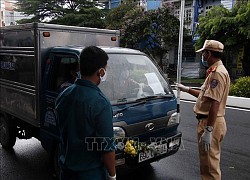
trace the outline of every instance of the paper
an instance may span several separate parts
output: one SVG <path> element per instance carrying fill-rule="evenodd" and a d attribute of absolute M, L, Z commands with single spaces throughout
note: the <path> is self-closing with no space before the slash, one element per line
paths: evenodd
<path fill-rule="evenodd" d="M 159 79 L 156 75 L 155 73 L 145 73 L 144 75 L 146 76 L 148 83 L 148 84 L 151 88 L 153 90 L 154 94 L 165 94 L 164 90 Z"/>

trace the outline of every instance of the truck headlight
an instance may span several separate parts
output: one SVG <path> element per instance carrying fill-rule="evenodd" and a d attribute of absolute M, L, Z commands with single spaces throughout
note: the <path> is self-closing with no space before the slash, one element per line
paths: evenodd
<path fill-rule="evenodd" d="M 115 139 L 124 138 L 125 138 L 125 130 L 124 132 L 123 128 L 119 127 L 113 127 L 114 137 Z"/>
<path fill-rule="evenodd" d="M 172 114 L 171 115 L 168 122 L 168 126 L 169 126 L 180 123 L 180 114 L 176 112 L 175 112 Z"/>

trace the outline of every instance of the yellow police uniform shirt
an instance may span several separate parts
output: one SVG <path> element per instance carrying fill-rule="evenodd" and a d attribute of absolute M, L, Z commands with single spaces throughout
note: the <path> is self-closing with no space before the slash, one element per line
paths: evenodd
<path fill-rule="evenodd" d="M 212 99 L 217 101 L 220 102 L 219 110 L 218 111 L 217 116 L 224 116 L 225 114 L 225 110 L 227 98 L 229 92 L 230 84 L 230 78 L 228 72 L 221 61 L 219 61 L 215 63 L 206 71 L 209 73 L 205 81 L 201 87 L 201 90 L 199 95 L 196 101 L 196 103 L 194 107 L 194 111 L 197 115 L 198 114 L 208 115 L 211 105 L 212 101 Z"/>

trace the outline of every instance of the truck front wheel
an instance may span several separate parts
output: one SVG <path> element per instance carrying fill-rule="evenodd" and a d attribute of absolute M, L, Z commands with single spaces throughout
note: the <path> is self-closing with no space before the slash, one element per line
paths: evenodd
<path fill-rule="evenodd" d="M 13 122 L 10 121 L 7 116 L 5 116 L 1 114 L 0 117 L 0 142 L 3 148 L 6 149 L 11 149 L 15 145 L 16 139 L 16 128 Z"/>

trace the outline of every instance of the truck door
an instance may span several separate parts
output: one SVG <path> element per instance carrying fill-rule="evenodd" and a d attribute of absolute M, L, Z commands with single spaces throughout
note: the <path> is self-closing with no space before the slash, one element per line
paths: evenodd
<path fill-rule="evenodd" d="M 70 54 L 60 53 L 51 53 L 48 60 L 47 61 L 45 73 L 43 80 L 45 95 L 45 110 L 46 108 L 45 117 L 42 121 L 41 119 L 41 138 L 50 139 L 54 141 L 55 140 L 59 138 L 59 131 L 57 125 L 57 121 L 55 109 L 55 101 L 57 97 L 61 91 L 69 86 L 74 83 L 74 82 L 71 77 L 72 77 L 72 69 L 76 68 L 75 73 L 77 73 L 77 66 L 79 71 L 78 60 L 78 56 Z"/>

